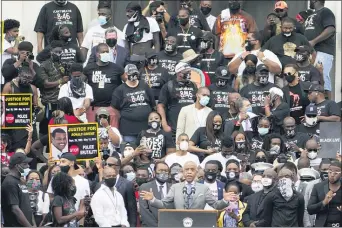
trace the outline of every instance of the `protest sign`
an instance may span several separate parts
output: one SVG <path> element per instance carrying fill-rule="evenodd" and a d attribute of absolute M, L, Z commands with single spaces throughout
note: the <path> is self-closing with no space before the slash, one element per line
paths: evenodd
<path fill-rule="evenodd" d="M 98 131 L 98 123 L 81 123 L 79 124 L 71 124 L 53 125 L 49 125 L 49 134 L 50 152 L 49 156 L 54 160 L 59 160 L 60 156 L 65 152 L 69 152 L 73 153 L 76 157 L 78 161 L 86 160 L 90 160 L 95 158 L 99 156 Z"/>
<path fill-rule="evenodd" d="M 1 128 L 6 129 L 26 129 L 28 124 L 32 123 L 32 94 L 1 94 Z"/>
<path fill-rule="evenodd" d="M 321 147 L 320 151 L 318 155 L 321 158 L 336 158 L 336 154 L 339 150 L 340 152 L 341 134 L 341 123 L 339 122 L 321 122 L 320 125 L 320 143 Z"/>

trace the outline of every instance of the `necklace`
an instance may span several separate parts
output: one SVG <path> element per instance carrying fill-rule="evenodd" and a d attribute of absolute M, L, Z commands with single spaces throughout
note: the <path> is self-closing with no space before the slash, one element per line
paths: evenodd
<path fill-rule="evenodd" d="M 187 37 L 190 27 L 190 25 L 188 29 L 185 33 L 184 30 L 182 27 L 180 27 L 184 36 L 183 41 L 183 42 L 187 42 L 188 41 Z"/>

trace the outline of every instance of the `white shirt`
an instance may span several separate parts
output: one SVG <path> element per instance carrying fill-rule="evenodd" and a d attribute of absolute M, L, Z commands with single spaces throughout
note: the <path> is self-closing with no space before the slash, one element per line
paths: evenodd
<path fill-rule="evenodd" d="M 52 144 L 52 148 L 51 151 L 53 160 L 59 160 L 59 157 L 64 153 L 68 152 L 68 142 L 62 151 L 61 151 Z"/>
<path fill-rule="evenodd" d="M 231 159 L 234 159 L 240 162 L 240 160 L 235 156 L 234 155 L 229 157 L 228 159 L 226 158 L 219 152 L 208 156 L 204 159 L 200 165 L 203 170 L 205 167 L 206 162 L 213 160 L 217 160 L 222 164 L 223 168 L 222 172 L 221 173 L 222 176 L 226 176 L 226 162 Z"/>
<path fill-rule="evenodd" d="M 1 60 L 2 62 L 1 67 L 1 69 L 3 65 L 6 60 L 11 58 L 13 56 L 10 53 L 6 52 L 7 49 L 12 47 L 12 44 L 5 39 L 4 40 L 2 44 L 4 46 L 2 47 Z M 3 77 L 1 72 L 1 84 L 4 84 L 5 83 L 5 79 Z"/>
<path fill-rule="evenodd" d="M 161 185 L 156 179 L 155 183 L 156 181 L 158 191 L 160 192 L 160 186 L 164 186 L 163 187 L 162 189 L 163 193 L 164 198 L 167 194 L 167 184 L 165 183 Z"/>
<path fill-rule="evenodd" d="M 67 82 L 69 83 L 63 85 L 60 89 L 59 93 L 58 98 L 59 99 L 63 97 L 69 97 L 72 103 L 73 107 L 74 110 L 83 107 L 84 101 L 86 99 L 90 99 L 91 103 L 93 100 L 93 91 L 91 87 L 86 83 L 85 84 L 85 97 L 75 98 L 74 99 L 73 94 L 70 88 L 70 82 Z M 87 123 L 86 114 L 85 112 L 82 116 L 78 117 L 80 120 L 86 123 Z"/>
<path fill-rule="evenodd" d="M 268 50 L 264 50 L 264 56 L 268 59 L 278 64 L 280 68 L 281 69 L 282 69 L 282 65 L 278 57 L 272 52 Z M 238 76 L 240 76 L 241 77 L 246 66 L 245 62 L 243 60 L 238 69 Z M 274 83 L 274 74 L 270 72 L 269 73 L 269 77 L 268 81 L 272 83 Z M 239 52 L 241 53 L 236 54 L 232 60 L 228 64 L 229 67 L 229 64 L 239 58 L 243 52 Z M 252 49 L 251 54 L 253 54 L 256 56 L 260 49 L 258 50 L 253 50 Z M 257 66 L 264 63 L 259 59 L 259 58 L 258 59 Z"/>
<path fill-rule="evenodd" d="M 216 21 L 216 17 L 210 14 L 207 18 L 206 16 L 206 20 L 211 30 L 213 30 L 214 25 Z"/>
<path fill-rule="evenodd" d="M 150 17 L 146 17 L 147 20 L 149 24 L 150 28 L 149 34 L 148 32 L 147 34 L 145 29 L 143 32 L 143 36 L 141 40 L 136 43 L 143 43 L 148 41 L 153 40 L 153 33 L 158 32 L 160 32 L 160 30 L 159 26 L 157 22 L 154 18 Z M 124 37 L 124 41 L 125 39 L 126 29 L 128 24 L 127 23 L 124 27 L 123 31 Z M 134 26 L 138 26 L 140 22 L 134 22 Z"/>
<path fill-rule="evenodd" d="M 204 184 L 209 187 L 209 189 L 214 197 L 215 197 L 216 200 L 218 200 L 218 190 L 217 183 L 216 181 L 212 183 L 207 183 L 209 182 L 204 181 Z M 207 204 L 206 203 L 204 210 L 215 210 L 215 209 Z"/>
<path fill-rule="evenodd" d="M 105 34 L 106 29 L 103 28 L 98 24 L 88 29 L 88 30 L 84 38 L 83 42 L 81 46 L 88 49 L 87 58 L 84 64 L 84 67 L 88 61 L 91 51 L 91 49 L 101 43 L 106 43 Z M 117 33 L 117 44 L 123 47 L 125 47 L 125 43 L 124 41 L 125 35 L 121 30 L 114 26 L 112 26 L 116 29 Z"/>
<path fill-rule="evenodd" d="M 181 165 L 183 167 L 186 162 L 191 161 L 195 163 L 198 167 L 200 164 L 198 157 L 198 156 L 195 155 L 188 152 L 187 151 L 186 155 L 182 156 L 177 155 L 177 153 L 173 153 L 166 156 L 165 161 L 165 162 L 170 168 L 173 164 L 177 163 Z"/>
<path fill-rule="evenodd" d="M 118 129 L 114 127 L 111 127 L 112 131 L 117 135 L 118 135 L 119 139 L 119 144 L 116 144 L 118 145 L 112 143 L 110 139 L 109 137 L 109 149 L 112 151 L 114 151 L 115 148 L 119 148 L 122 141 L 122 137 Z M 108 131 L 103 127 L 99 127 L 98 130 L 99 131 L 99 135 L 107 134 L 108 136 Z"/>
<path fill-rule="evenodd" d="M 74 197 L 75 197 L 77 201 L 76 200 L 75 209 L 77 210 L 79 209 L 80 201 L 84 199 L 86 195 L 90 195 L 90 189 L 88 180 L 83 177 L 79 176 L 81 175 L 77 175 L 71 178 L 73 178 L 74 179 L 76 188 L 76 193 Z M 54 194 L 52 187 L 52 180 L 54 179 L 51 179 L 47 191 L 47 193 L 52 194 Z"/>
<path fill-rule="evenodd" d="M 114 191 L 112 191 L 106 186 L 102 184 L 100 188 L 95 193 L 92 198 L 91 202 L 91 206 L 96 223 L 101 227 L 108 227 L 122 225 L 129 227 L 127 216 L 127 212 L 122 195 L 114 187 Z"/>
<path fill-rule="evenodd" d="M 49 212 L 50 208 L 49 209 L 50 205 L 50 201 L 49 196 L 47 193 L 44 195 L 44 202 L 43 199 L 43 193 L 40 189 L 38 192 L 38 198 L 37 207 L 38 205 L 37 215 L 41 215 L 46 214 Z"/>

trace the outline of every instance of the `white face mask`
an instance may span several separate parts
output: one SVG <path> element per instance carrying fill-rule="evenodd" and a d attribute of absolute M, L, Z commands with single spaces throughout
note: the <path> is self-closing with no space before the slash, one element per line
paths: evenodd
<path fill-rule="evenodd" d="M 316 158 L 318 154 L 316 151 L 308 151 L 308 155 L 307 153 L 308 158 L 312 160 Z"/>
<path fill-rule="evenodd" d="M 131 18 L 128 19 L 128 22 L 135 22 L 137 19 L 138 15 L 138 11 L 136 11 Z"/>
<path fill-rule="evenodd" d="M 263 188 L 263 187 L 262 183 L 258 182 L 252 182 L 251 187 L 254 192 L 258 192 L 262 190 Z"/>
<path fill-rule="evenodd" d="M 265 187 L 271 186 L 272 184 L 272 179 L 270 178 L 262 178 L 261 180 L 261 184 Z"/>
<path fill-rule="evenodd" d="M 305 121 L 308 126 L 315 126 L 317 123 L 317 116 L 315 117 L 309 117 L 305 116 Z"/>
<path fill-rule="evenodd" d="M 289 200 L 293 195 L 293 181 L 289 178 L 280 178 L 278 182 L 278 187 L 282 196 L 285 198 L 283 199 Z"/>
<path fill-rule="evenodd" d="M 128 181 L 132 181 L 136 178 L 136 174 L 133 172 L 128 172 L 130 173 L 126 173 L 126 178 Z"/>
<path fill-rule="evenodd" d="M 100 54 L 100 58 L 101 62 L 106 63 L 110 61 L 110 54 L 106 52 L 104 53 L 102 53 Z"/>
<path fill-rule="evenodd" d="M 188 149 L 188 148 L 189 145 L 187 141 L 184 141 L 180 142 L 179 146 L 180 150 L 185 151 L 189 150 Z"/>
<path fill-rule="evenodd" d="M 293 34 L 291 33 L 283 33 L 284 36 L 289 37 Z"/>

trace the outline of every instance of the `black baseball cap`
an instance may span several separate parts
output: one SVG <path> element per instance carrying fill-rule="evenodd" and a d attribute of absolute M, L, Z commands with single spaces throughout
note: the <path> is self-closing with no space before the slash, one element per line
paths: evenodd
<path fill-rule="evenodd" d="M 67 153 L 64 153 L 58 158 L 62 159 L 62 158 L 66 159 L 70 161 L 73 161 L 74 163 L 74 169 L 77 170 L 79 168 L 77 164 L 76 165 L 76 160 L 77 160 L 75 155 L 70 152 L 65 152 Z"/>
<path fill-rule="evenodd" d="M 303 46 L 297 46 L 294 51 L 297 52 L 302 52 L 300 53 L 305 52 L 311 53 L 311 51 L 310 47 L 306 45 L 301 45 Z"/>
<path fill-rule="evenodd" d="M 231 75 L 227 67 L 225 66 L 221 66 L 217 68 L 215 73 L 217 78 L 226 79 L 228 79 L 230 76 Z"/>
<path fill-rule="evenodd" d="M 308 89 L 309 92 L 319 92 L 323 93 L 325 92 L 324 87 L 318 84 L 312 84 Z"/>
<path fill-rule="evenodd" d="M 9 166 L 9 167 L 13 167 L 18 164 L 25 163 L 29 163 L 34 159 L 27 157 L 24 153 L 18 152 L 14 154 L 10 157 Z"/>
<path fill-rule="evenodd" d="M 258 65 L 257 65 L 256 69 L 256 73 L 263 74 L 261 73 L 265 73 L 268 74 L 269 72 L 269 68 L 264 64 L 260 64 Z"/>
<path fill-rule="evenodd" d="M 149 6 L 151 8 L 156 8 L 154 9 L 161 7 L 159 6 L 164 5 L 164 2 L 162 1 L 156 1 L 152 2 Z"/>
<path fill-rule="evenodd" d="M 317 106 L 313 104 L 311 104 L 307 106 L 305 111 L 305 115 L 310 116 L 317 116 L 318 112 L 317 110 Z"/>
<path fill-rule="evenodd" d="M 147 52 L 149 53 L 145 53 L 146 60 L 147 59 L 149 59 L 153 57 L 157 57 L 158 55 L 158 53 L 154 52 Z"/>

